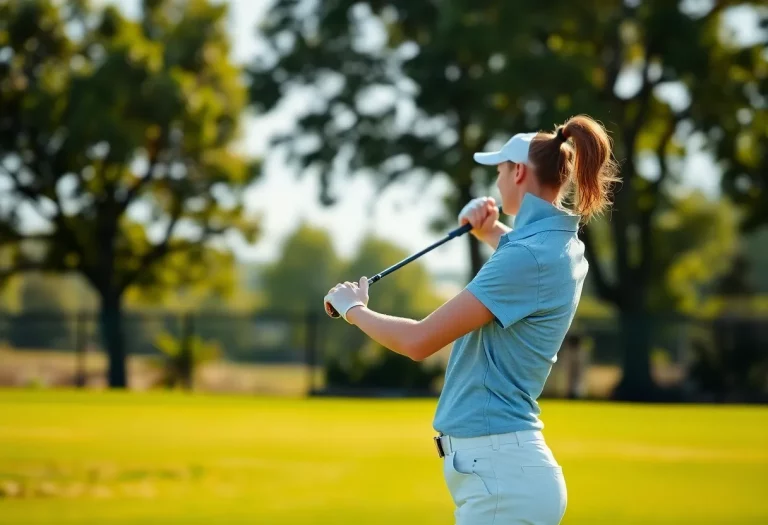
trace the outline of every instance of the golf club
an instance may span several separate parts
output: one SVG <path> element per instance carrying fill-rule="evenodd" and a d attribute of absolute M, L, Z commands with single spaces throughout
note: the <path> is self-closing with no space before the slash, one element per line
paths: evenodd
<path fill-rule="evenodd" d="M 405 259 L 375 275 L 367 280 L 370 286 L 382 278 L 399 269 L 445 243 L 455 238 L 463 235 L 472 230 L 472 225 L 467 223 L 451 231 L 443 238 L 417 253 Z M 340 315 L 330 304 L 326 304 L 326 310 L 329 316 L 337 319 Z M 501 215 L 503 207 L 499 206 L 499 214 Z"/>

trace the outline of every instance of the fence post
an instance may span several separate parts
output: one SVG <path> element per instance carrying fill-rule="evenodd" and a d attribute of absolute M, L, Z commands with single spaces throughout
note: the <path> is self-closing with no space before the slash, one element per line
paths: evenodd
<path fill-rule="evenodd" d="M 190 392 L 193 388 L 194 374 L 194 366 L 195 366 L 192 346 L 194 333 L 194 322 L 192 313 L 186 311 L 182 316 L 182 321 L 180 342 L 181 348 L 181 364 L 182 380 L 186 389 Z"/>
<path fill-rule="evenodd" d="M 313 312 L 308 312 L 305 317 L 306 330 L 305 355 L 308 372 L 308 386 L 307 393 L 312 396 L 315 392 L 315 369 L 317 365 L 317 315 Z"/>
<path fill-rule="evenodd" d="M 85 387 L 87 383 L 86 342 L 86 313 L 79 310 L 75 316 L 75 345 L 77 366 L 76 375 L 76 385 L 79 389 Z"/>

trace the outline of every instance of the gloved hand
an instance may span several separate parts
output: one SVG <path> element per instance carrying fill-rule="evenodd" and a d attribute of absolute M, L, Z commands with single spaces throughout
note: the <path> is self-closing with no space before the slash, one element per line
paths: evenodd
<path fill-rule="evenodd" d="M 458 219 L 460 226 L 470 222 L 472 228 L 471 233 L 479 237 L 493 232 L 496 222 L 499 218 L 499 212 L 493 197 L 482 197 L 473 199 L 466 204 L 459 214 Z"/>
<path fill-rule="evenodd" d="M 369 286 L 368 281 L 366 277 L 361 277 L 359 283 L 360 284 L 348 282 L 338 284 L 330 290 L 324 299 L 325 309 L 329 316 L 332 315 L 330 305 L 348 322 L 346 315 L 349 310 L 356 306 L 367 306 L 369 298 L 368 292 Z"/>

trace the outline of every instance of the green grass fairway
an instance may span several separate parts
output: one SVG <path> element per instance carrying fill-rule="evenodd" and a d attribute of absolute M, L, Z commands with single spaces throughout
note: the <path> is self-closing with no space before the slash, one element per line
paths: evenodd
<path fill-rule="evenodd" d="M 313 400 L 190 395 L 174 393 L 116 393 L 53 391 L 0 391 L 0 524 L 126 524 L 393 525 L 451 525 L 452 506 L 431 441 L 434 400 Z M 547 439 L 564 468 L 570 496 L 564 524 L 646 525 L 651 524 L 768 524 L 768 407 L 652 406 L 543 402 Z"/>

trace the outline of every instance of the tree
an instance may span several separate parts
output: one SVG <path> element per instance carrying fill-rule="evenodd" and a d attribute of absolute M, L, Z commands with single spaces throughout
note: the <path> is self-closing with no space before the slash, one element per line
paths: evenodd
<path fill-rule="evenodd" d="M 764 133 L 764 114 L 754 93 L 765 87 L 765 40 L 741 46 L 723 31 L 723 15 L 732 4 L 759 6 L 760 2 L 718 1 L 707 10 L 696 10 L 686 3 L 655 0 L 628 3 L 623 0 L 551 3 L 514 1 L 462 0 L 449 3 L 409 2 L 399 0 L 319 1 L 312 8 L 292 0 L 278 0 L 261 28 L 272 52 L 251 65 L 252 93 L 258 107 L 272 108 L 299 87 L 314 89 L 313 103 L 298 122 L 298 131 L 277 140 L 289 148 L 297 162 L 320 173 L 325 203 L 332 200 L 328 189 L 334 170 L 351 172 L 372 169 L 382 187 L 404 176 L 448 174 L 456 190 L 450 201 L 453 214 L 474 195 L 473 187 L 485 188 L 488 173 L 473 166 L 472 153 L 520 130 L 549 129 L 575 113 L 587 113 L 604 122 L 613 134 L 617 156 L 622 162 L 623 184 L 616 188 L 615 205 L 603 242 L 614 246 L 614 256 L 605 267 L 593 263 L 590 277 L 599 296 L 618 309 L 624 352 L 623 375 L 615 395 L 625 399 L 645 399 L 656 392 L 650 372 L 650 288 L 667 272 L 655 265 L 654 224 L 672 195 L 691 136 L 703 131 L 706 144 L 719 160 L 733 165 L 736 174 L 748 170 L 755 182 L 763 180 L 765 170 L 730 138 L 745 128 L 733 115 L 749 107 L 753 131 Z M 597 237 L 589 226 L 582 233 L 590 259 L 596 261 Z M 482 263 L 477 243 L 470 239 L 473 275 Z"/>
<path fill-rule="evenodd" d="M 418 363 L 386 349 L 369 339 L 364 333 L 344 323 L 339 323 L 326 332 L 328 336 L 325 362 L 327 382 L 331 387 L 356 388 L 391 388 L 424 391 L 430 389 L 434 380 L 443 372 L 440 364 Z M 377 311 L 392 315 L 401 315 L 420 318 L 430 313 L 443 302 L 434 291 L 429 273 L 420 261 L 415 261 L 386 277 L 370 289 L 369 305 Z M 385 240 L 372 237 L 362 243 L 354 259 L 345 264 L 340 281 L 356 281 L 362 276 L 370 277 L 409 255 L 406 251 Z"/>
<path fill-rule="evenodd" d="M 337 282 L 342 264 L 335 252 L 330 236 L 326 231 L 302 223 L 284 243 L 280 257 L 263 272 L 263 287 L 267 308 L 281 313 L 300 314 L 319 310 L 322 306 L 322 299 L 330 287 Z"/>
<path fill-rule="evenodd" d="M 0 172 L 4 194 L 0 202 L 0 239 L 13 250 L 11 263 L 0 270 L 4 276 L 32 269 L 50 272 L 75 272 L 85 277 L 100 298 L 100 328 L 109 356 L 109 383 L 113 388 L 126 386 L 125 350 L 122 335 L 123 296 L 130 287 L 162 290 L 205 280 L 211 282 L 233 261 L 225 246 L 225 236 L 238 231 L 251 242 L 257 231 L 244 217 L 244 189 L 258 173 L 230 149 L 238 135 L 239 119 L 247 95 L 238 70 L 228 59 L 229 45 L 224 28 L 226 7 L 204 1 L 145 0 L 139 21 L 126 20 L 115 8 L 94 8 L 84 1 L 33 0 L 21 2 L 0 0 Z M 45 248 L 31 252 L 26 248 L 33 239 Z"/>
<path fill-rule="evenodd" d="M 380 283 L 372 286 L 370 292 L 370 306 L 376 310 L 393 315 L 426 315 L 443 303 L 434 290 L 430 275 L 421 261 L 415 261 L 386 276 Z M 374 237 L 369 237 L 361 244 L 354 259 L 348 262 L 343 269 L 340 281 L 356 281 L 362 276 L 371 277 L 377 272 L 385 269 L 410 255 L 408 252 L 388 241 Z"/>
<path fill-rule="evenodd" d="M 164 331 L 156 337 L 155 346 L 162 354 L 161 362 L 162 366 L 162 375 L 159 382 L 168 388 L 180 386 L 187 390 L 193 390 L 196 374 L 202 365 L 218 360 L 221 355 L 221 350 L 217 343 L 203 340 L 202 336 L 186 333 L 179 339 Z M 191 322 L 188 317 L 186 322 Z"/>
<path fill-rule="evenodd" d="M 322 299 L 332 285 L 338 280 L 341 263 L 334 249 L 330 236 L 327 231 L 302 222 L 283 243 L 279 257 L 259 271 L 258 290 L 262 292 L 263 302 L 260 309 L 265 316 L 263 329 L 259 330 L 259 335 L 266 335 L 270 328 L 277 334 L 282 334 L 278 339 L 279 343 L 269 342 L 268 337 L 260 340 L 260 346 L 273 348 L 271 360 L 277 357 L 288 362 L 305 358 L 306 345 L 318 345 L 317 327 L 322 311 Z M 260 352 L 259 359 L 267 359 L 267 352 Z M 253 334 L 249 352 L 253 355 Z M 307 341 L 311 335 L 315 341 Z"/>
<path fill-rule="evenodd" d="M 47 350 L 54 349 L 71 349 L 75 338 L 75 316 L 77 308 L 77 299 L 75 283 L 61 279 L 57 279 L 29 272 L 20 279 L 18 303 L 19 310 L 9 327 L 9 340 L 12 346 L 19 348 L 27 348 Z"/>
<path fill-rule="evenodd" d="M 741 256 L 746 267 L 746 275 L 742 274 L 734 277 L 748 280 L 753 284 L 749 288 L 760 294 L 768 294 L 768 274 L 764 270 L 768 265 L 768 226 L 763 226 L 742 237 L 742 251 Z M 727 288 L 722 292 L 727 293 L 732 291 Z"/>
<path fill-rule="evenodd" d="M 661 207 L 654 220 L 653 231 L 654 259 L 652 264 L 656 269 L 652 273 L 664 276 L 649 294 L 649 306 L 652 311 L 661 313 L 675 311 L 692 316 L 699 316 L 707 297 L 717 293 L 716 286 L 719 279 L 728 273 L 738 260 L 738 220 L 733 205 L 725 199 L 714 200 L 708 199 L 700 193 L 696 192 L 675 200 L 674 205 Z"/>
<path fill-rule="evenodd" d="M 652 275 L 656 276 L 646 290 L 649 314 L 667 315 L 673 312 L 695 316 L 700 315 L 707 299 L 713 295 L 720 293 L 716 288 L 718 281 L 732 270 L 737 258 L 739 239 L 739 229 L 737 211 L 734 205 L 726 199 L 712 199 L 697 191 L 680 196 L 670 197 L 660 204 L 652 225 L 653 258 L 650 262 Z M 611 226 L 607 221 L 602 220 L 590 225 L 595 241 L 593 263 L 609 267 L 615 259 L 615 248 L 605 230 Z"/>

